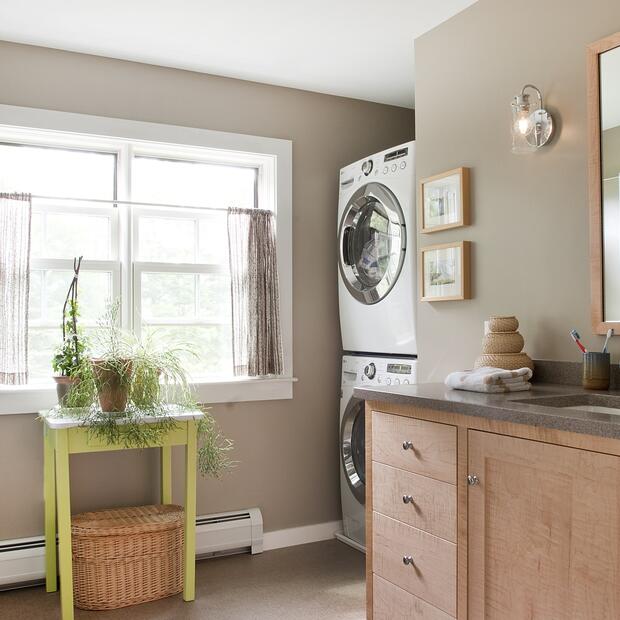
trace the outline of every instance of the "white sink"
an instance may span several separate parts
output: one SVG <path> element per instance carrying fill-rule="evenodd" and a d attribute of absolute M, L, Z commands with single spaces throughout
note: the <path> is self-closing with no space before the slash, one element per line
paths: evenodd
<path fill-rule="evenodd" d="M 592 413 L 600 413 L 620 415 L 620 408 L 609 407 L 600 405 L 574 405 L 570 406 L 561 407 L 562 409 L 566 409 L 584 411 Z"/>
<path fill-rule="evenodd" d="M 586 412 L 595 414 L 620 415 L 620 397 L 616 394 L 585 393 L 583 392 L 578 394 L 571 394 L 529 398 L 525 399 L 520 399 L 516 402 L 533 405 Z"/>

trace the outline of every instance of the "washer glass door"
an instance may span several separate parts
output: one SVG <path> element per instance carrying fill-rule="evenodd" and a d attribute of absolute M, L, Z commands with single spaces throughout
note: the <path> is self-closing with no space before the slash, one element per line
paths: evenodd
<path fill-rule="evenodd" d="M 365 402 L 356 398 L 351 398 L 343 416 L 341 426 L 341 454 L 342 464 L 347 482 L 353 494 L 361 504 L 365 503 Z"/>
<path fill-rule="evenodd" d="M 406 251 L 406 240 L 404 216 L 397 199 L 387 187 L 379 183 L 368 183 L 353 194 L 345 209 L 340 223 L 339 238 L 339 268 L 345 285 L 354 298 L 365 304 L 374 304 L 384 298 L 394 286 L 401 271 Z"/>

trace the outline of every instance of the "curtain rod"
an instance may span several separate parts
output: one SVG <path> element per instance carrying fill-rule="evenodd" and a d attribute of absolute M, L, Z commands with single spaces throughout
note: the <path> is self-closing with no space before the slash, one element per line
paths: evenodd
<path fill-rule="evenodd" d="M 30 193 L 6 192 L 0 192 L 0 198 L 18 201 L 30 201 L 32 197 Z"/>
<path fill-rule="evenodd" d="M 226 209 L 211 207 L 203 207 L 192 205 L 186 205 L 159 203 L 141 202 L 137 202 L 125 200 L 107 199 L 94 199 L 70 197 L 64 197 L 40 195 L 34 194 L 30 197 L 34 200 L 72 201 L 85 202 L 101 204 L 111 204 L 115 206 L 123 205 L 151 207 L 170 208 L 192 209 L 204 211 L 210 211 L 225 212 Z"/>

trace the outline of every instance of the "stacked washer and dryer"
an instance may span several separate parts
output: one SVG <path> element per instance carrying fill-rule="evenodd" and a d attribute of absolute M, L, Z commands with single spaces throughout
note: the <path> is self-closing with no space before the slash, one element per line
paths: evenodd
<path fill-rule="evenodd" d="M 339 278 L 339 307 L 343 349 L 340 418 L 341 492 L 344 533 L 337 538 L 361 550 L 365 550 L 365 429 L 364 402 L 352 396 L 355 386 L 415 383 L 417 353 L 415 329 L 416 276 L 414 142 L 409 142 L 351 164 L 340 171 L 340 187 L 338 212 Z"/>

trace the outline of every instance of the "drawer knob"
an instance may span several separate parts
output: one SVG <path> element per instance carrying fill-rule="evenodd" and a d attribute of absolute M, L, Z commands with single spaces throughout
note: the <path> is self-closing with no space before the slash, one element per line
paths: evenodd
<path fill-rule="evenodd" d="M 404 441 L 402 445 L 403 446 L 403 450 L 409 450 L 409 449 L 413 450 L 414 448 L 413 443 L 410 441 Z"/>
<path fill-rule="evenodd" d="M 471 474 L 467 476 L 467 481 L 470 486 L 474 486 L 479 484 L 479 479 L 477 475 L 475 474 Z"/>
<path fill-rule="evenodd" d="M 414 561 L 412 557 L 407 555 L 405 556 L 403 556 L 403 564 L 412 566 L 414 565 Z"/>
<path fill-rule="evenodd" d="M 414 502 L 413 496 L 405 494 L 407 495 L 403 495 L 402 499 L 404 504 L 413 504 Z"/>

